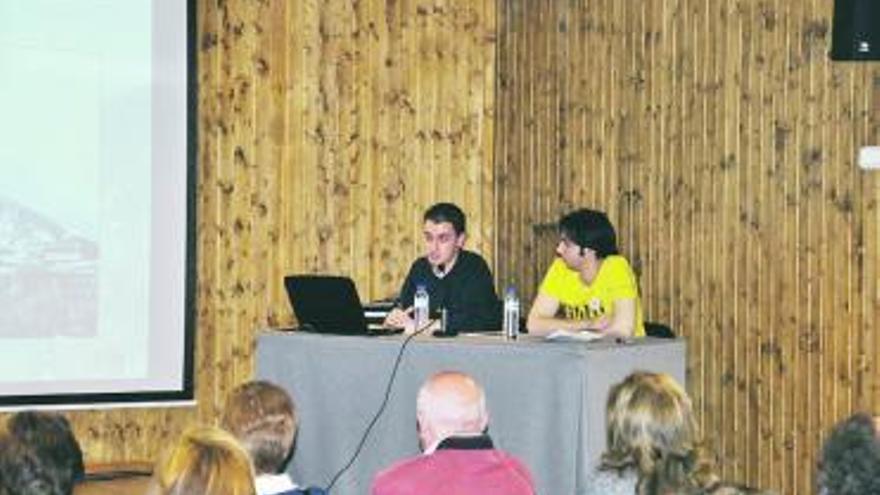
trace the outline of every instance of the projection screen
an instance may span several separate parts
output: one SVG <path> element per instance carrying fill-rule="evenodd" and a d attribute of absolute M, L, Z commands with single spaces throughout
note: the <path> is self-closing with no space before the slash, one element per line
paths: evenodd
<path fill-rule="evenodd" d="M 194 0 L 0 0 L 0 225 L 0 406 L 88 406 L 193 400 L 194 274 L 195 107 Z"/>

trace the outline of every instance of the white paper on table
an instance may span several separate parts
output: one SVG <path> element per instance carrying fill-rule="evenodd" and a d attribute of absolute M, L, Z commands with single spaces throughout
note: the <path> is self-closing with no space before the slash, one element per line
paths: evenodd
<path fill-rule="evenodd" d="M 546 340 L 555 341 L 578 341 L 587 342 L 599 339 L 604 336 L 600 333 L 589 331 L 580 331 L 576 332 L 564 330 L 557 330 L 552 332 L 545 337 Z"/>

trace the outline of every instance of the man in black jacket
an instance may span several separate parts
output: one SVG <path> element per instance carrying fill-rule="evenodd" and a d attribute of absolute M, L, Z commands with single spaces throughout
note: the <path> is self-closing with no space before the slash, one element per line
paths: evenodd
<path fill-rule="evenodd" d="M 384 323 L 388 328 L 402 328 L 407 332 L 415 331 L 412 313 L 414 295 L 419 285 L 424 285 L 429 294 L 431 315 L 440 314 L 441 310 L 446 309 L 448 331 L 496 331 L 500 329 L 500 306 L 495 290 L 492 275 L 486 262 L 479 254 L 463 249 L 466 238 L 466 220 L 461 208 L 451 203 L 439 203 L 430 207 L 424 214 L 424 225 L 425 255 L 414 262 L 399 294 L 398 307 L 390 312 Z"/>

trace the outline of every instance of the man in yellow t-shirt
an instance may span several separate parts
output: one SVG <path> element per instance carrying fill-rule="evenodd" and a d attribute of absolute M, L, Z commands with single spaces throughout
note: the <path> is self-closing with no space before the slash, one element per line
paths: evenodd
<path fill-rule="evenodd" d="M 587 209 L 580 209 L 563 216 L 559 223 L 560 241 L 556 250 L 558 257 L 550 266 L 530 310 L 527 325 L 530 333 L 541 335 L 557 330 L 581 331 L 588 330 L 619 337 L 644 336 L 643 316 L 635 275 L 626 259 L 618 254 L 614 229 L 604 212 Z"/>

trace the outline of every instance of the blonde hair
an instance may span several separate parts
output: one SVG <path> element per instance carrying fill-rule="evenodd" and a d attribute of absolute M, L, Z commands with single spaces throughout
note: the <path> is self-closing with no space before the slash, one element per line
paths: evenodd
<path fill-rule="evenodd" d="M 251 381 L 241 385 L 232 392 L 227 401 L 222 421 L 222 426 L 236 436 L 250 456 L 257 474 L 274 474 L 281 470 L 293 444 L 297 429 L 297 418 L 295 406 L 290 396 L 281 387 L 266 381 Z"/>
<path fill-rule="evenodd" d="M 213 427 L 195 427 L 184 432 L 179 441 L 157 466 L 154 478 L 159 493 L 163 495 L 255 495 L 254 475 L 249 456 L 232 435 L 219 428 Z"/>
<path fill-rule="evenodd" d="M 617 471 L 634 470 L 638 476 L 637 494 L 689 493 L 695 492 L 718 480 L 712 473 L 711 464 L 705 457 L 697 439 L 697 428 L 693 417 L 691 401 L 680 385 L 671 376 L 661 373 L 635 372 L 611 389 L 607 405 L 607 449 L 602 458 L 600 469 Z"/>

